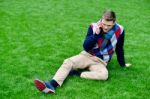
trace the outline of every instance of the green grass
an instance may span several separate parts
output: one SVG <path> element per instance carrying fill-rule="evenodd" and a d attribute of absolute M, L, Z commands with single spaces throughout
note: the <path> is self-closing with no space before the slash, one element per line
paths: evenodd
<path fill-rule="evenodd" d="M 0 0 L 0 73 L 0 98 L 3 99 L 148 99 L 150 96 L 150 60 L 150 48 L 149 44 L 150 40 L 149 38 L 150 28 L 150 0 L 116 0 L 112 2 L 112 0 Z M 125 47 L 125 51 L 126 61 L 132 63 L 132 67 L 124 69 L 119 66 L 116 59 L 115 54 L 112 60 L 108 66 L 109 72 L 109 77 L 108 81 L 97 81 L 82 79 L 78 77 L 69 77 L 65 82 L 62 87 L 57 89 L 55 94 L 47 95 L 39 93 L 34 86 L 33 81 L 35 78 L 39 78 L 43 80 L 47 80 L 51 79 L 59 67 L 62 63 L 64 59 L 77 54 L 83 49 L 82 44 L 85 37 L 86 33 L 88 27 L 91 22 L 96 22 L 100 17 L 102 13 L 106 9 L 112 9 L 116 12 L 118 20 L 117 21 L 125 27 L 126 31 Z"/>

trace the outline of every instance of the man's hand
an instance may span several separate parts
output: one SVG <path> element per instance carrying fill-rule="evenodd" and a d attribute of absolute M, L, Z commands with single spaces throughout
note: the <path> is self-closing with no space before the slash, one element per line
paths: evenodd
<path fill-rule="evenodd" d="M 130 63 L 126 63 L 125 66 L 126 67 L 130 67 L 132 65 Z"/>
<path fill-rule="evenodd" d="M 102 28 L 102 24 L 100 19 L 97 23 L 96 32 L 97 35 L 100 34 L 101 29 L 99 28 Z"/>

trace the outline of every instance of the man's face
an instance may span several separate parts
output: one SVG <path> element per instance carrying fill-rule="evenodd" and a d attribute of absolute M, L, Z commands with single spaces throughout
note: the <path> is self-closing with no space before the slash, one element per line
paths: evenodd
<path fill-rule="evenodd" d="M 102 19 L 101 22 L 102 28 L 105 33 L 106 33 L 114 26 L 115 22 L 111 21 L 108 21 L 104 19 Z"/>

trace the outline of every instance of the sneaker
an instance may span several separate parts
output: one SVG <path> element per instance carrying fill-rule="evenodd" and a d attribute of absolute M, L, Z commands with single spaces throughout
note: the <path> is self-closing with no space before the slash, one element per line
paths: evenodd
<path fill-rule="evenodd" d="M 53 86 L 48 82 L 44 82 L 38 79 L 34 80 L 34 83 L 37 89 L 42 92 L 47 93 L 55 93 L 55 90 Z"/>

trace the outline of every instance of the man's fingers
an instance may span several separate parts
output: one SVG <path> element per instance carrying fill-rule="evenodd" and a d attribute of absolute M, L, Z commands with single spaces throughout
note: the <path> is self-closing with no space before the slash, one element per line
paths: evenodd
<path fill-rule="evenodd" d="M 130 67 L 132 65 L 130 63 L 126 63 L 125 65 L 126 67 Z"/>
<path fill-rule="evenodd" d="M 97 22 L 98 27 L 102 27 L 102 25 L 101 21 L 99 22 Z"/>

